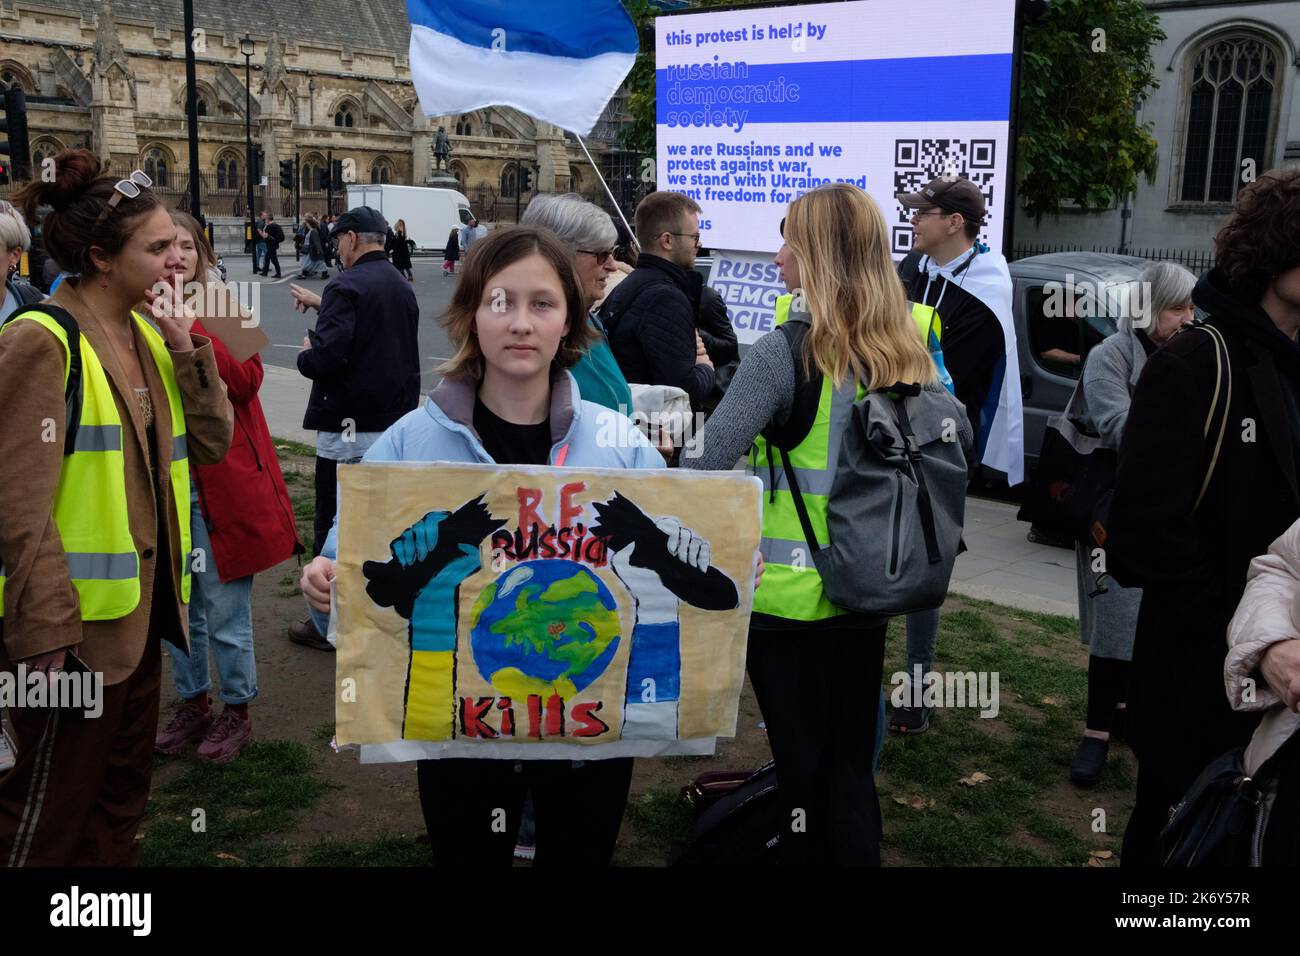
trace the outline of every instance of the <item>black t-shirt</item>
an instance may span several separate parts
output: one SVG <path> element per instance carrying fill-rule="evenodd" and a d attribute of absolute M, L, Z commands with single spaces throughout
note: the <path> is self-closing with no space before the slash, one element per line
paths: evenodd
<path fill-rule="evenodd" d="M 476 397 L 473 415 L 473 425 L 485 449 L 497 464 L 547 465 L 552 444 L 549 419 L 537 424 L 520 425 L 505 421 L 493 413 Z"/>

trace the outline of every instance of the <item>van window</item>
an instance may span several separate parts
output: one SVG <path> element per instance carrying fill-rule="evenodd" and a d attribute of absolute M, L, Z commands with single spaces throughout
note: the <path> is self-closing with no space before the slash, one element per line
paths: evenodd
<path fill-rule="evenodd" d="M 459 207 L 458 210 L 459 217 L 462 224 L 467 224 L 472 216 L 468 207 Z"/>
<path fill-rule="evenodd" d="M 1025 314 L 1030 349 L 1035 361 L 1041 368 L 1054 374 L 1074 379 L 1079 379 L 1082 357 L 1085 353 L 1079 319 L 1075 317 L 1075 310 L 1067 304 L 1064 308 L 1057 308 L 1062 302 L 1060 295 L 1048 296 L 1041 284 L 1026 288 Z"/>

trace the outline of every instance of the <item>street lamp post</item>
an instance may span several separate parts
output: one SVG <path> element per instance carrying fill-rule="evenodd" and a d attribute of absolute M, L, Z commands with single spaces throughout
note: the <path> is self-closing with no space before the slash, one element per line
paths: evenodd
<path fill-rule="evenodd" d="M 254 160 L 251 136 L 251 61 L 256 45 L 247 31 L 240 42 L 240 50 L 246 61 L 246 164 L 247 208 L 249 220 L 248 243 L 249 252 L 254 249 L 253 237 L 255 220 L 253 210 L 253 170 Z"/>

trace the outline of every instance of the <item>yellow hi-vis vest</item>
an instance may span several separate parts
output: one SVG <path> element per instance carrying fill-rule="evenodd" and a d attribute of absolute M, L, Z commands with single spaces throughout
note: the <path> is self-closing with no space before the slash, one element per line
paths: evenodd
<path fill-rule="evenodd" d="M 82 363 L 82 404 L 73 452 L 64 457 L 52 511 L 62 541 L 70 578 L 78 593 L 82 621 L 120 619 L 135 610 L 140 599 L 139 557 L 130 531 L 126 495 L 122 424 L 105 370 L 82 333 L 79 340 Z M 190 482 L 184 411 L 171 357 L 161 335 L 138 314 L 131 313 L 149 348 L 166 390 L 172 424 L 172 458 L 170 470 L 173 509 L 180 531 L 180 550 L 173 558 L 180 567 L 182 601 L 188 604 L 191 588 L 190 563 Z M 51 316 L 31 311 L 7 321 L 0 333 L 20 321 L 34 321 L 49 330 L 62 344 L 71 364 L 66 331 Z M 4 569 L 0 567 L 0 617 L 3 612 Z M 70 369 L 65 364 L 65 384 Z"/>
<path fill-rule="evenodd" d="M 777 449 L 759 435 L 749 455 L 750 472 L 761 479 L 764 487 L 760 549 L 766 566 L 762 586 L 754 592 L 754 612 L 800 621 L 816 621 L 847 613 L 826 599 L 821 580 L 809 550 Z M 837 390 L 829 378 L 823 378 L 819 402 L 813 424 L 803 441 L 788 453 L 819 545 L 828 545 L 827 510 L 842 435 L 860 391 L 851 379 Z M 788 294 L 777 298 L 775 324 L 779 326 L 788 319 L 792 295 Z"/>

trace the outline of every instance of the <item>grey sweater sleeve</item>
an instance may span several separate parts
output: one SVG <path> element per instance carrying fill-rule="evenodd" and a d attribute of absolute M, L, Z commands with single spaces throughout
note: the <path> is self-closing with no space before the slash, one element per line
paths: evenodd
<path fill-rule="evenodd" d="M 730 470 L 749 449 L 757 436 L 772 421 L 783 423 L 791 412 L 796 384 L 794 363 L 786 337 L 779 331 L 773 331 L 757 341 L 742 360 L 723 398 L 703 428 L 683 450 L 680 467 L 698 470 Z"/>

